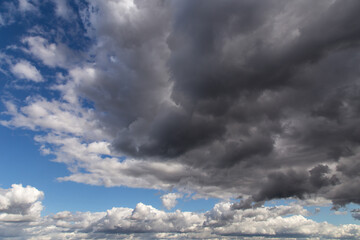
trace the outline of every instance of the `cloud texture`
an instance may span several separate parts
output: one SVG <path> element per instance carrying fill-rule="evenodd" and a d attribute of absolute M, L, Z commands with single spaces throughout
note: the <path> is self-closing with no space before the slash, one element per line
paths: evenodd
<path fill-rule="evenodd" d="M 359 176 L 360 111 L 359 60 L 360 23 L 358 14 L 360 10 L 360 1 L 266 1 L 236 0 L 222 1 L 208 0 L 190 1 L 122 1 L 111 0 L 107 1 L 89 1 L 85 4 L 79 4 L 79 12 L 86 36 L 91 39 L 91 44 L 81 53 L 62 42 L 40 36 L 27 36 L 22 39 L 22 50 L 51 69 L 63 69 L 52 89 L 62 96 L 54 100 L 39 96 L 29 97 L 25 106 L 17 106 L 11 101 L 6 101 L 8 120 L 1 121 L 3 125 L 41 130 L 43 134 L 36 138 L 44 152 L 56 155 L 56 161 L 66 163 L 71 173 L 61 179 L 96 185 L 142 187 L 196 193 L 195 197 L 216 197 L 225 198 L 242 196 L 243 200 L 237 206 L 239 211 L 270 199 L 289 198 L 310 199 L 316 196 L 331 200 L 336 208 L 351 203 L 360 203 Z M 222 233 L 233 234 L 232 226 L 218 231 Z M 64 16 L 64 5 L 58 4 L 58 15 Z M 311 224 L 300 216 L 292 220 Z"/>
<path fill-rule="evenodd" d="M 178 197 L 179 198 L 182 198 L 183 196 L 182 194 L 176 193 L 169 193 L 162 196 L 161 197 L 162 203 L 165 208 L 169 210 L 170 209 L 176 206 Z"/>
<path fill-rule="evenodd" d="M 204 213 L 184 212 L 177 210 L 173 212 L 165 212 L 139 202 L 134 209 L 128 208 L 119 208 L 115 207 L 104 212 L 78 212 L 74 213 L 65 211 L 42 217 L 40 215 L 42 208 L 41 199 L 45 194 L 33 187 L 14 184 L 10 189 L 0 189 L 0 237 L 7 239 L 122 239 L 205 239 L 219 238 L 230 239 L 236 236 L 251 237 L 316 237 L 336 239 L 346 238 L 353 239 L 360 237 L 360 226 L 352 224 L 336 226 L 324 222 L 318 223 L 306 218 L 310 213 L 298 204 L 282 205 L 274 207 L 262 207 L 254 209 L 234 210 L 231 203 L 227 202 L 218 203 L 210 210 Z"/>
<path fill-rule="evenodd" d="M 41 200 L 45 194 L 33 187 L 29 186 L 24 187 L 20 184 L 13 184 L 10 189 L 0 189 L 0 222 L 21 222 L 32 221 L 40 218 L 40 214 L 43 208 Z"/>

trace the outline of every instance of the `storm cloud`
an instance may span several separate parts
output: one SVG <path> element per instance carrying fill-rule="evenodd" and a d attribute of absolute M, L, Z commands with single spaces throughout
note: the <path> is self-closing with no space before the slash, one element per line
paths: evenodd
<path fill-rule="evenodd" d="M 161 189 L 175 189 L 185 192 L 195 192 L 197 197 L 211 196 L 224 198 L 242 196 L 243 200 L 232 209 L 251 208 L 267 200 L 282 198 L 295 198 L 306 199 L 318 196 L 333 201 L 335 208 L 351 203 L 360 203 L 358 164 L 360 137 L 360 72 L 358 64 L 360 57 L 360 2 L 355 0 L 341 1 L 254 1 L 248 0 L 120 1 L 90 1 L 79 7 L 81 19 L 92 44 L 87 50 L 89 54 L 77 54 L 76 66 L 68 66 L 75 53 L 68 47 L 43 40 L 43 46 L 27 45 L 25 49 L 50 67 L 63 67 L 68 73 L 55 88 L 60 91 L 62 98 L 57 101 L 46 101 L 41 98 L 30 99 L 27 106 L 19 108 L 7 103 L 10 120 L 1 122 L 3 125 L 45 130 L 50 132 L 49 136 L 36 138 L 42 145 L 51 144 L 57 161 L 66 163 L 71 169 L 71 174 L 60 179 L 114 187 L 120 185 Z M 64 113 L 72 113 L 62 121 L 67 124 L 53 126 L 45 120 Z M 60 51 L 60 59 L 41 56 L 35 48 L 46 49 L 54 54 Z M 27 110 L 38 105 L 47 111 L 41 116 Z M 90 150 L 93 145 L 101 144 L 102 152 Z M 73 146 L 79 146 L 76 153 Z"/>
<path fill-rule="evenodd" d="M 101 114 L 100 121 L 114 136 L 111 147 L 115 152 L 147 161 L 159 160 L 179 163 L 204 170 L 216 180 L 206 180 L 201 184 L 235 188 L 261 201 L 265 199 L 296 197 L 302 198 L 307 194 L 327 194 L 334 186 L 345 182 L 350 173 L 342 159 L 356 155 L 359 144 L 359 71 L 356 63 L 359 59 L 360 25 L 357 20 L 360 7 L 359 1 L 300 1 L 209 1 L 154 2 L 134 1 L 133 5 L 126 6 L 128 17 L 119 16 L 119 21 L 111 25 L 107 20 L 116 13 L 109 7 L 110 3 L 91 3 L 100 10 L 93 25 L 101 45 L 97 50 L 95 71 L 96 75 L 92 81 L 78 87 L 79 94 L 91 100 Z M 353 202 L 360 197 L 350 192 L 342 203 Z M 243 182 L 244 178 L 253 178 L 249 187 Z M 119 2 L 111 2 L 119 8 L 125 7 Z M 112 58 L 104 59 L 106 53 L 113 53 Z M 258 192 L 249 192 L 250 187 Z"/>

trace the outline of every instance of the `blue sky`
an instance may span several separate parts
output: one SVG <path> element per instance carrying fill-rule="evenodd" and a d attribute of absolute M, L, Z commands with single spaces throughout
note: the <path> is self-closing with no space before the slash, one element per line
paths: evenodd
<path fill-rule="evenodd" d="M 356 239 L 360 237 L 359 147 L 359 72 L 354 63 L 359 59 L 360 26 L 348 24 L 357 20 L 360 3 L 351 0 L 339 8 L 339 1 L 270 1 L 262 4 L 252 1 L 170 1 L 114 0 L 109 1 L 77 0 L 3 0 L 0 6 L 0 239 L 171 239 L 199 239 L 243 237 L 293 238 Z"/>
<path fill-rule="evenodd" d="M 57 163 L 52 161 L 53 157 L 41 155 L 39 151 L 39 145 L 34 142 L 34 133 L 29 131 L 18 129 L 15 130 L 1 127 L 1 145 L 2 165 L 7 167 L 1 168 L 1 188 L 8 188 L 15 183 L 20 183 L 33 186 L 45 192 L 46 196 L 43 201 L 45 208 L 42 214 L 45 215 L 52 214 L 63 211 L 105 211 L 115 206 L 134 208 L 138 202 L 142 202 L 160 209 L 165 209 L 162 205 L 160 197 L 167 191 L 139 188 L 94 186 L 70 182 L 60 182 L 56 180 L 59 177 L 66 175 L 68 172 L 65 165 Z M 211 209 L 214 204 L 220 201 L 219 199 L 202 199 L 193 200 L 189 199 L 180 200 L 177 207 L 185 211 L 193 211 L 197 212 L 204 211 Z"/>

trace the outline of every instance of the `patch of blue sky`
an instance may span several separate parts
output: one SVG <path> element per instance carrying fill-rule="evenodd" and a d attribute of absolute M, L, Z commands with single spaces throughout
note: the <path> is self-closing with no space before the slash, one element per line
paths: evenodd
<path fill-rule="evenodd" d="M 66 168 L 65 164 L 53 162 L 53 155 L 45 156 L 40 154 L 39 149 L 39 145 L 34 144 L 34 133 L 31 131 L 18 129 L 14 130 L 0 126 L 0 151 L 1 159 L 0 178 L 1 188 L 8 188 L 14 183 L 19 183 L 33 186 L 45 193 L 45 197 L 43 201 L 45 208 L 42 214 L 45 215 L 62 211 L 92 211 L 90 212 L 105 211 L 114 207 L 125 207 L 134 208 L 137 203 L 143 203 L 165 211 L 172 211 L 175 209 L 181 209 L 182 211 L 203 212 L 210 210 L 220 200 L 215 198 L 203 199 L 192 199 L 192 195 L 188 196 L 184 195 L 184 198 L 178 199 L 178 203 L 173 209 L 167 210 L 162 206 L 160 197 L 168 192 L 151 189 L 120 187 L 113 187 L 95 186 L 72 182 L 59 182 L 56 178 L 68 175 L 69 171 Z M 123 161 L 125 157 L 120 157 L 119 160 Z"/>
<path fill-rule="evenodd" d="M 68 211 L 75 212 L 77 211 L 88 212 L 86 211 L 95 212 L 105 211 L 114 207 L 135 208 L 138 203 L 142 203 L 160 209 L 162 208 L 159 191 L 151 189 L 120 187 L 111 187 L 95 186 L 70 182 L 56 182 L 52 185 L 57 189 L 54 191 L 45 191 L 45 198 L 43 202 L 46 208 L 41 214 L 46 215 L 62 211 Z"/>
<path fill-rule="evenodd" d="M 143 203 L 165 211 L 172 211 L 175 209 L 181 209 L 182 211 L 203 212 L 210 210 L 220 200 L 215 198 L 203 199 L 192 199 L 192 195 L 177 200 L 178 204 L 173 209 L 167 210 L 162 206 L 160 197 L 168 192 L 151 189 L 120 187 L 113 187 L 95 186 L 72 182 L 60 182 L 56 179 L 69 174 L 65 164 L 51 161 L 54 157 L 50 155 L 45 156 L 40 154 L 39 149 L 40 145 L 36 144 L 34 140 L 35 135 L 33 131 L 17 129 L 12 129 L 0 126 L 0 151 L 1 159 L 0 178 L 1 188 L 8 188 L 15 183 L 34 186 L 45 193 L 43 201 L 45 208 L 41 215 L 46 215 L 62 211 L 92 211 L 90 212 L 105 211 L 114 207 L 125 207 L 134 208 L 137 203 Z M 125 157 L 119 157 L 119 161 L 125 160 Z"/>
<path fill-rule="evenodd" d="M 141 202 L 158 208 L 162 208 L 160 197 L 163 194 L 157 190 L 137 188 L 117 187 L 108 188 L 101 186 L 95 186 L 71 182 L 59 182 L 56 178 L 68 175 L 69 171 L 66 168 L 65 164 L 52 162 L 53 156 L 44 156 L 39 153 L 39 145 L 34 144 L 34 133 L 31 131 L 18 129 L 14 130 L 0 126 L 0 154 L 1 158 L 0 177 L 1 188 L 8 188 L 14 183 L 33 186 L 45 193 L 45 197 L 43 201 L 45 208 L 42 214 L 45 215 L 62 211 L 89 211 L 93 212 L 100 211 L 105 211 L 114 207 L 125 207 L 134 208 L 137 203 Z"/>
<path fill-rule="evenodd" d="M 325 221 L 332 224 L 337 226 L 345 224 L 358 224 L 358 223 L 351 215 L 351 209 L 353 209 L 353 204 L 348 204 L 347 206 L 338 210 L 332 210 L 331 207 L 318 207 L 314 206 L 306 207 L 304 208 L 315 214 L 311 214 L 308 218 L 318 222 Z"/>
<path fill-rule="evenodd" d="M 8 188 L 14 183 L 33 186 L 45 192 L 45 196 L 50 195 L 58 188 L 53 185 L 57 185 L 56 178 L 62 176 L 68 172 L 64 165 L 50 161 L 52 157 L 40 155 L 38 145 L 34 144 L 34 135 L 32 131 L 18 129 L 14 130 L 0 126 L 0 154 L 1 158 L 0 177 L 1 188 Z M 60 191 L 58 194 L 63 194 Z"/>
<path fill-rule="evenodd" d="M 188 197 L 184 194 L 184 198 L 177 199 L 178 204 L 173 208 L 175 209 L 179 209 L 183 211 L 185 211 L 201 213 L 208 211 L 213 208 L 215 204 L 216 204 L 222 201 L 221 200 L 216 198 L 210 198 L 204 199 L 206 198 L 193 199 L 190 197 L 192 196 Z M 173 212 L 173 209 L 169 210 Z"/>
<path fill-rule="evenodd" d="M 6 51 L 4 57 L 8 59 L 5 63 L 5 61 L 0 62 L 0 68 L 4 71 L 0 73 L 0 85 L 2 89 L 1 92 L 2 92 L 1 96 L 4 98 L 6 92 L 10 93 L 15 98 L 22 101 L 29 96 L 37 95 L 41 95 L 47 98 L 58 98 L 59 96 L 58 91 L 52 91 L 51 86 L 56 82 L 56 76 L 57 72 L 52 69 L 50 69 L 42 64 L 38 60 L 31 58 L 25 53 L 18 49 Z M 18 78 L 10 71 L 11 65 L 15 64 L 20 61 L 26 61 L 37 69 L 40 73 L 44 81 L 39 83 L 26 79 Z"/>

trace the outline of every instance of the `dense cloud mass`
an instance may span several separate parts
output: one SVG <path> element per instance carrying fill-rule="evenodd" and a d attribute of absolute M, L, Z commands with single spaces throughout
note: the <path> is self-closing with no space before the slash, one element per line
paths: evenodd
<path fill-rule="evenodd" d="M 338 167 L 343 165 L 344 158 L 356 156 L 358 144 L 359 94 L 357 62 L 359 58 L 357 51 L 360 34 L 360 26 L 357 21 L 360 4 L 356 1 L 319 1 L 315 4 L 307 1 L 268 1 L 264 3 L 253 1 L 192 1 L 147 3 L 143 0 L 132 3 L 116 2 L 109 4 L 91 3 L 101 11 L 91 19 L 99 44 L 92 82 L 78 85 L 79 94 L 93 101 L 97 110 L 104 114 L 100 116 L 103 126 L 114 134 L 111 150 L 127 156 L 148 161 L 159 160 L 178 163 L 207 171 L 209 178 L 199 184 L 225 188 L 238 188 L 240 193 L 253 195 L 256 200 L 290 197 L 303 197 L 308 194 L 333 191 L 329 196 L 336 203 L 359 202 L 358 191 L 347 191 L 337 185 L 345 185 L 348 175 Z M 254 193 L 244 189 L 243 179 L 254 177 L 252 189 L 259 190 Z M 115 61 L 103 58 L 110 53 Z M 127 17 L 116 15 L 123 11 Z M 335 190 L 345 190 L 341 195 Z"/>
<path fill-rule="evenodd" d="M 27 36 L 22 39 L 22 50 L 49 68 L 61 69 L 52 90 L 62 93 L 60 98 L 50 99 L 40 96 L 27 97 L 25 106 L 18 106 L 12 101 L 6 101 L 8 119 L 0 121 L 2 125 L 45 131 L 34 139 L 41 144 L 43 153 L 56 155 L 56 161 L 66 163 L 72 173 L 59 179 L 96 185 L 141 187 L 170 190 L 174 188 L 183 193 L 195 193 L 195 197 L 214 197 L 225 198 L 242 196 L 242 200 L 231 209 L 245 211 L 268 200 L 286 198 L 311 199 L 316 196 L 331 200 L 336 208 L 352 203 L 360 203 L 359 149 L 360 137 L 360 87 L 359 82 L 360 2 L 356 0 L 340 1 L 333 0 L 307 1 L 198 0 L 170 1 L 121 0 L 99 1 L 90 0 L 77 6 L 86 35 L 92 42 L 84 52 L 53 39 L 46 39 L 42 36 Z M 37 81 L 44 79 L 27 61 L 33 75 L 14 64 L 13 74 Z M 56 3 L 56 14 L 64 18 L 67 3 Z M 236 227 L 219 228 L 219 233 L 231 235 Z M 127 231 L 116 225 L 101 231 Z M 163 205 L 171 209 L 176 199 L 172 198 Z M 292 217 L 294 223 L 301 220 L 306 224 L 313 224 L 300 217 Z M 130 210 L 115 210 L 121 214 L 129 214 Z M 207 220 L 199 220 L 196 216 L 194 222 L 204 224 Z M 181 232 L 174 223 L 172 232 Z M 270 230 L 262 235 L 272 234 Z"/>

